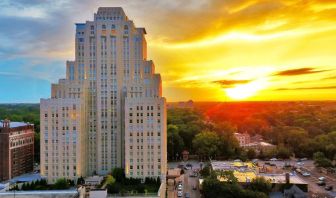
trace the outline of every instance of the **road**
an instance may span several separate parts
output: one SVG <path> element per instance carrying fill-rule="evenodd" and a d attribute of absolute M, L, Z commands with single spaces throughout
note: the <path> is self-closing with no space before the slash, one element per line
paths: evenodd
<path fill-rule="evenodd" d="M 198 198 L 202 197 L 200 195 L 199 187 L 198 182 L 199 184 L 198 179 L 200 178 L 196 177 L 190 177 L 191 173 L 192 175 L 192 170 L 187 170 L 189 171 L 186 171 L 185 177 L 187 177 L 187 184 L 185 184 L 184 188 L 184 192 L 188 192 L 190 193 L 190 197 L 193 198 Z M 193 186 L 196 186 L 196 190 L 193 190 Z"/>
<path fill-rule="evenodd" d="M 336 188 L 336 180 L 335 176 L 329 175 L 322 173 L 319 172 L 315 167 L 313 163 L 309 163 L 309 160 L 308 163 L 306 163 L 300 168 L 310 173 L 312 175 L 308 177 L 304 177 L 299 174 L 299 176 L 307 182 L 309 186 L 309 192 L 310 190 L 313 194 L 317 193 L 330 195 L 328 196 L 332 197 L 336 197 L 336 189 L 333 189 L 333 191 L 326 191 L 324 188 L 324 186 L 319 186 L 315 183 L 317 182 L 319 177 L 325 177 L 326 179 L 326 184 L 329 185 L 334 186 L 332 187 Z"/>
<path fill-rule="evenodd" d="M 198 181 L 199 177 L 190 177 L 190 173 L 191 175 L 195 169 L 200 169 L 200 163 L 195 161 L 189 161 L 187 162 L 173 162 L 168 164 L 169 168 L 176 168 L 179 164 L 183 164 L 185 165 L 188 163 L 193 165 L 192 170 L 185 170 L 184 169 L 185 173 L 180 180 L 182 181 L 183 189 L 183 198 L 185 197 L 185 193 L 187 192 L 189 193 L 191 198 L 199 198 L 201 197 L 199 189 Z M 168 189 L 168 198 L 177 198 L 177 184 L 176 184 L 173 191 Z M 196 190 L 193 190 L 193 186 L 196 186 Z"/>

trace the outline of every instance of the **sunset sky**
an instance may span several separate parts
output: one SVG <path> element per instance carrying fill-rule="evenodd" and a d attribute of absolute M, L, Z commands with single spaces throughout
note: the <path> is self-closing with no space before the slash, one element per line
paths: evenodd
<path fill-rule="evenodd" d="M 65 76 L 65 60 L 74 60 L 74 23 L 91 20 L 98 7 L 113 6 L 121 6 L 130 19 L 139 27 L 145 27 L 147 31 L 148 55 L 154 62 L 163 79 L 164 96 L 170 101 L 190 100 L 201 101 L 259 100 L 264 101 L 273 100 L 336 100 L 336 0 L 268 0 L 110 0 L 75 0 L 71 1 L 37 0 L 1 0 L 0 8 L 0 102 L 38 102 L 40 98 L 50 97 L 50 84 Z"/>

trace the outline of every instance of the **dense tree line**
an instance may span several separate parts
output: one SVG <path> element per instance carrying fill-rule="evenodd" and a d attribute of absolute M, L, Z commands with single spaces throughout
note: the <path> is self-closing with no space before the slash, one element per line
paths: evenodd
<path fill-rule="evenodd" d="M 114 168 L 112 171 L 111 175 L 108 175 L 106 179 L 106 187 L 108 191 L 109 194 L 127 194 L 148 193 L 157 193 L 158 190 L 161 184 L 161 181 L 159 177 L 157 178 L 145 178 L 144 182 L 141 181 L 141 179 L 133 178 L 126 178 L 125 175 L 124 170 L 121 168 Z"/>
<path fill-rule="evenodd" d="M 238 157 L 242 159 L 258 157 L 263 158 L 268 158 L 274 156 L 282 158 L 287 158 L 292 155 L 299 157 L 306 157 L 316 159 L 319 166 L 332 166 L 336 156 L 336 102 L 240 102 L 238 103 L 195 103 L 195 108 L 191 109 L 176 108 L 172 109 L 168 109 L 167 132 L 168 158 L 171 160 L 176 159 L 181 157 L 181 153 L 184 149 L 188 150 L 191 154 L 197 154 L 201 158 L 205 159 L 212 158 L 234 158 Z M 0 107 L 0 119 L 9 119 L 13 121 L 20 121 L 29 122 L 34 124 L 36 133 L 35 138 L 35 161 L 39 162 L 39 145 L 40 141 L 39 136 L 40 127 L 39 114 L 39 104 L 2 104 Z M 267 153 L 262 153 L 258 155 L 251 150 L 245 151 L 239 148 L 237 141 L 233 137 L 233 132 L 246 132 L 252 135 L 257 134 L 261 134 L 265 140 L 278 146 L 277 148 Z"/>
<path fill-rule="evenodd" d="M 64 178 L 60 178 L 54 183 L 56 184 L 48 184 L 46 180 L 44 179 L 28 182 L 22 184 L 21 188 L 18 187 L 18 185 L 15 185 L 12 189 L 11 187 L 12 192 L 14 190 L 36 190 L 61 190 L 68 189 L 71 187 L 75 186 L 75 184 L 73 180 L 69 180 Z"/>
<path fill-rule="evenodd" d="M 332 162 L 336 159 L 336 102 L 243 102 L 241 103 L 204 103 L 197 106 L 211 121 L 217 124 L 227 122 L 236 127 L 238 131 L 242 133 L 246 132 L 252 135 L 257 134 L 261 134 L 267 142 L 277 145 L 278 149 L 272 153 L 267 153 L 266 156 L 274 155 L 285 158 L 293 155 L 296 157 L 305 157 L 317 159 L 317 165 L 322 166 L 333 166 Z"/>
<path fill-rule="evenodd" d="M 236 139 L 234 138 L 233 133 L 237 130 L 228 123 L 213 124 L 213 123 L 207 121 L 203 114 L 199 110 L 184 108 L 175 108 L 168 110 L 167 142 L 168 158 L 172 160 L 180 159 L 182 150 L 188 150 L 190 154 L 197 154 L 200 159 L 205 159 L 221 157 L 226 158 L 231 158 L 240 155 L 241 150 Z"/>

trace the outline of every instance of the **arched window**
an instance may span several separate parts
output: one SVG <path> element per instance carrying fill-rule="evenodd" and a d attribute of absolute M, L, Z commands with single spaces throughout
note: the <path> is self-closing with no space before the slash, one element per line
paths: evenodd
<path fill-rule="evenodd" d="M 124 30 L 128 30 L 128 26 L 126 24 L 124 27 Z"/>

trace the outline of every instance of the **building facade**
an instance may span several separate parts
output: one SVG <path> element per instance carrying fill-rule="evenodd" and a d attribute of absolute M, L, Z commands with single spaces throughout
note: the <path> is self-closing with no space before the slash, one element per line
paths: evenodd
<path fill-rule="evenodd" d="M 250 135 L 246 133 L 234 133 L 234 135 L 238 141 L 240 146 L 243 147 L 248 144 L 250 144 L 251 140 L 250 142 Z"/>
<path fill-rule="evenodd" d="M 34 167 L 34 125 L 28 123 L 18 122 L 11 122 L 8 120 L 0 121 L 0 181 L 3 181 L 11 179 L 14 177 L 27 173 L 32 172 Z"/>
<path fill-rule="evenodd" d="M 115 167 L 123 167 L 127 176 L 132 177 L 144 178 L 148 176 L 153 177 L 164 177 L 166 170 L 166 101 L 162 96 L 161 79 L 160 75 L 155 73 L 155 67 L 152 61 L 147 60 L 147 46 L 145 36 L 146 32 L 145 28 L 137 28 L 134 24 L 125 14 L 122 8 L 116 7 L 102 7 L 94 15 L 94 20 L 76 24 L 75 53 L 75 61 L 67 61 L 66 79 L 61 79 L 58 84 L 52 85 L 51 99 L 41 99 L 41 173 L 48 177 L 49 183 L 60 177 L 75 179 L 80 176 L 95 175 L 93 174 L 105 175 Z"/>

